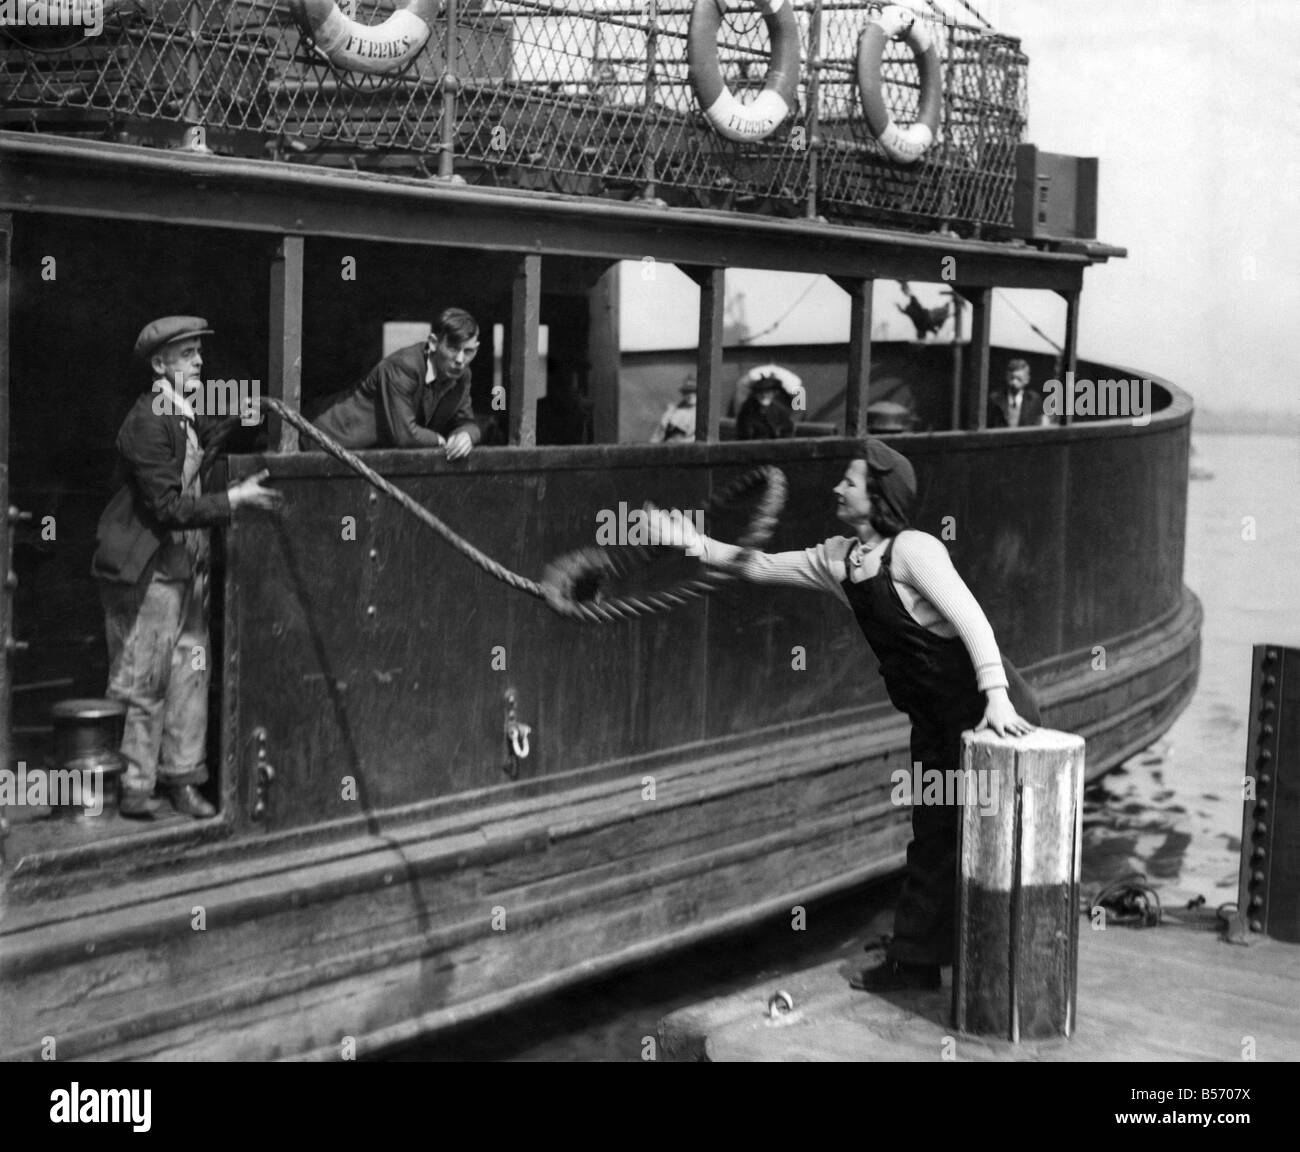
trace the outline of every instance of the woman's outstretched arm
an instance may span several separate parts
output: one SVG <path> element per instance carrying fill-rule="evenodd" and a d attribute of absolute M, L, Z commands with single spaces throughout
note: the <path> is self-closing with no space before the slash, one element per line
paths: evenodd
<path fill-rule="evenodd" d="M 752 583 L 783 585 L 824 592 L 844 598 L 841 583 L 844 578 L 844 558 L 850 542 L 843 538 L 833 538 L 808 549 L 775 553 L 750 550 L 712 539 L 698 532 L 687 516 L 651 508 L 651 538 L 670 546 L 683 548 L 691 555 L 698 556 L 707 566 L 725 569 Z"/>

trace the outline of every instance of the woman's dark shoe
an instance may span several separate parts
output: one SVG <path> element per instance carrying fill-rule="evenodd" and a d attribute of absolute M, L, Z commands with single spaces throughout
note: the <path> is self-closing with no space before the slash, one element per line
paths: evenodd
<path fill-rule="evenodd" d="M 217 811 L 209 802 L 205 800 L 194 785 L 186 784 L 167 788 L 167 792 L 173 806 L 177 812 L 198 819 L 211 818 Z"/>
<path fill-rule="evenodd" d="M 875 993 L 905 990 L 935 990 L 941 987 L 941 974 L 939 965 L 910 964 L 895 960 L 886 959 L 880 964 L 857 972 L 849 979 L 850 986 L 856 989 Z"/>

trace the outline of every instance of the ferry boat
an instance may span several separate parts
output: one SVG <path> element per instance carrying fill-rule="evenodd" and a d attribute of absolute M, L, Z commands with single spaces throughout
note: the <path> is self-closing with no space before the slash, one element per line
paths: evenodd
<path fill-rule="evenodd" d="M 25 22 L 0 28 L 0 460 L 1 550 L 12 558 L 0 623 L 0 763 L 36 772 L 52 763 L 60 703 L 104 696 L 108 663 L 90 561 L 122 414 L 145 385 L 129 358 L 136 332 L 155 316 L 188 312 L 210 319 L 209 371 L 262 385 L 289 412 L 358 378 L 384 355 L 384 337 L 455 303 L 503 335 L 499 369 L 475 376 L 474 406 L 501 434 L 459 462 L 424 450 L 361 452 L 363 462 L 488 556 L 530 578 L 594 540 L 601 513 L 625 505 L 706 509 L 758 466 L 781 470 L 789 497 L 766 548 L 803 547 L 836 531 L 827 499 L 889 378 L 906 377 L 916 430 L 887 436 L 917 467 L 921 527 L 943 538 L 1008 653 L 1038 690 L 1047 725 L 1085 735 L 1089 776 L 1107 771 L 1166 731 L 1196 688 L 1201 608 L 1182 580 L 1192 402 L 1173 382 L 1078 359 L 1076 332 L 1085 271 L 1124 251 L 1048 220 L 1051 196 L 1026 145 L 1026 56 L 1021 44 L 957 2 L 900 8 L 811 0 L 720 9 L 712 0 L 362 0 L 344 12 L 330 0 L 27 0 Z M 0 1053 L 9 1058 L 349 1058 L 438 1030 L 740 927 L 901 868 L 910 823 L 889 800 L 891 772 L 908 764 L 908 722 L 890 707 L 866 644 L 829 598 L 734 583 L 676 608 L 602 623 L 577 622 L 476 567 L 361 476 L 276 417 L 233 438 L 222 468 L 230 481 L 267 469 L 286 502 L 280 516 L 240 518 L 221 533 L 214 593 L 209 767 L 216 818 L 133 822 L 6 809 L 0 831 Z M 775 442 L 725 440 L 727 400 L 741 365 L 723 340 L 727 276 L 736 268 L 825 274 L 849 294 L 851 322 L 844 347 L 822 351 L 800 436 Z M 991 294 L 1000 287 L 1059 293 L 1068 312 L 1059 363 L 1029 356 L 1035 371 L 1154 380 L 1149 421 L 1069 413 L 1051 427 L 987 430 L 987 393 L 1014 350 L 990 347 Z M 620 352 L 620 266 L 682 270 L 698 285 L 697 438 L 689 444 L 630 443 L 620 418 L 652 388 L 675 390 L 680 363 Z M 969 341 L 872 344 L 875 281 L 945 284 L 971 306 Z M 552 364 L 591 406 L 586 443 L 537 445 L 543 325 Z M 706 527 L 735 539 L 746 509 L 727 507 Z"/>

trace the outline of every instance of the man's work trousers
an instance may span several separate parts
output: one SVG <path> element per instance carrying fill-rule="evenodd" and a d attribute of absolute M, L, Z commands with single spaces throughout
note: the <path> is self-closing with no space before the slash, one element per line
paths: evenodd
<path fill-rule="evenodd" d="M 207 779 L 206 756 L 207 700 L 209 678 L 208 575 L 202 570 L 187 580 L 162 580 L 150 567 L 135 585 L 101 582 L 110 666 L 108 697 L 125 703 L 127 710 L 121 752 L 127 762 L 123 797 L 150 796 L 157 785 L 203 784 Z"/>

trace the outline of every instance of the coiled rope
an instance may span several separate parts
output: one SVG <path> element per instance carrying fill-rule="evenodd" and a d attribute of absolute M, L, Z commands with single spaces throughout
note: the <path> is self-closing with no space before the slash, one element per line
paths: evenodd
<path fill-rule="evenodd" d="M 1110 922 L 1144 927 L 1160 925 L 1162 918 L 1162 908 L 1158 893 L 1147 881 L 1145 874 L 1132 872 L 1103 887 L 1091 901 L 1084 900 L 1084 913 L 1091 915 L 1100 907 Z"/>
<path fill-rule="evenodd" d="M 484 571 L 506 585 L 541 600 L 562 616 L 589 622 L 608 622 L 671 609 L 708 594 L 734 579 L 733 573 L 709 569 L 699 576 L 651 593 L 596 599 L 578 599 L 579 592 L 596 587 L 601 576 L 624 574 L 630 566 L 625 558 L 646 559 L 651 554 L 648 548 L 636 546 L 621 548 L 587 548 L 571 553 L 550 565 L 540 583 L 508 569 L 469 543 L 411 496 L 385 479 L 345 448 L 274 397 L 263 397 L 261 401 L 280 417 L 393 500 Z M 738 544 L 747 551 L 760 547 L 771 535 L 786 499 L 787 485 L 783 472 L 773 466 L 761 466 L 739 479 L 713 500 L 713 507 L 723 507 L 756 488 L 760 492 L 758 504 Z"/>

